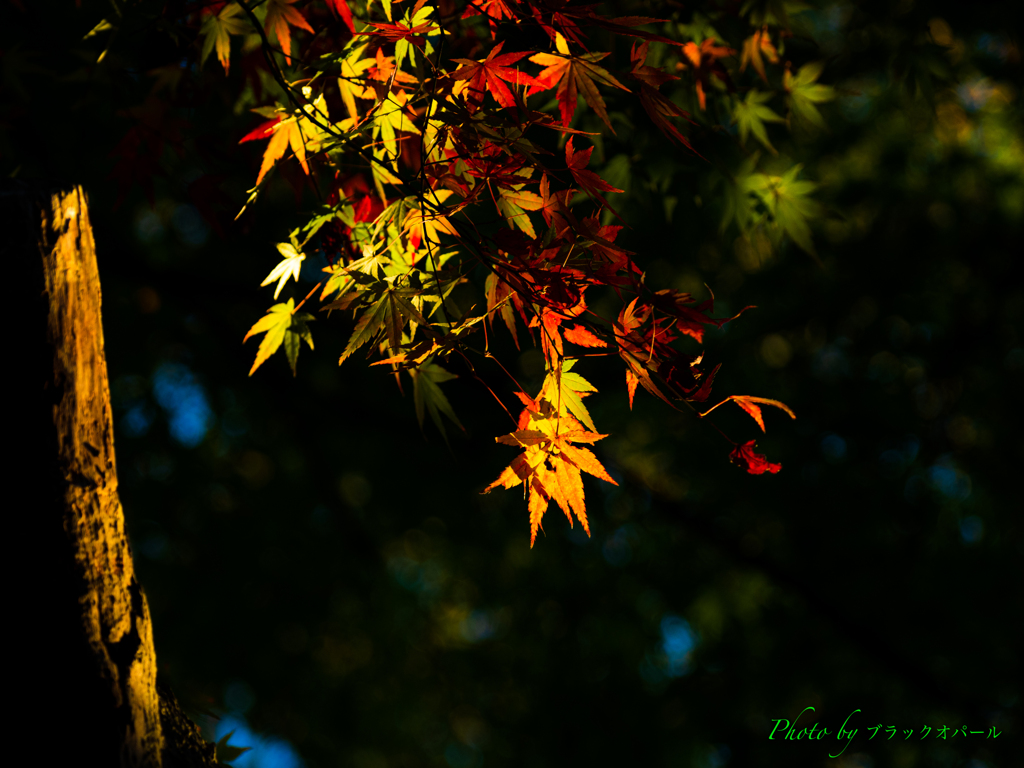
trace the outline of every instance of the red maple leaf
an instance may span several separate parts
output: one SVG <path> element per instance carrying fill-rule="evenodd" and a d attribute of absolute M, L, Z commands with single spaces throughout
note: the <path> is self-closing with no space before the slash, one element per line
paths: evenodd
<path fill-rule="evenodd" d="M 651 67 L 646 64 L 648 45 L 646 41 L 639 45 L 635 44 L 631 51 L 631 59 L 633 66 L 629 76 L 640 82 L 640 97 L 641 103 L 656 126 L 670 139 L 692 150 L 689 140 L 669 121 L 668 117 L 679 117 L 692 121 L 689 113 L 679 107 L 658 91 L 662 84 L 679 78 L 665 72 L 660 68 Z"/>
<path fill-rule="evenodd" d="M 768 462 L 765 456 L 754 452 L 755 440 L 751 440 L 741 445 L 739 443 L 730 454 L 730 461 L 744 468 L 748 473 L 759 475 L 766 472 L 773 473 L 778 473 L 782 467 L 781 463 L 774 463 Z"/>
<path fill-rule="evenodd" d="M 484 91 L 488 90 L 502 107 L 512 107 L 516 105 L 516 99 L 504 81 L 510 82 L 517 86 L 522 85 L 538 86 L 537 81 L 531 76 L 510 65 L 529 55 L 529 51 L 500 54 L 504 41 L 494 47 L 485 60 L 453 59 L 462 65 L 451 76 L 457 80 L 469 80 L 470 102 L 479 107 L 482 103 Z"/>
<path fill-rule="evenodd" d="M 497 29 L 497 25 L 503 18 L 512 20 L 514 15 L 506 0 L 482 0 L 478 2 L 469 2 L 461 18 L 470 18 L 479 15 L 486 16 L 493 37 Z"/>
<path fill-rule="evenodd" d="M 346 0 L 326 0 L 327 6 L 335 15 L 340 16 L 343 21 L 352 33 L 355 33 L 353 17 Z"/>
<path fill-rule="evenodd" d="M 601 201 L 604 206 L 615 212 L 599 192 L 613 192 L 620 193 L 625 190 L 616 188 L 609 184 L 592 171 L 585 170 L 593 151 L 593 146 L 577 153 L 574 149 L 572 136 L 566 144 L 566 163 L 575 181 L 593 197 Z"/>

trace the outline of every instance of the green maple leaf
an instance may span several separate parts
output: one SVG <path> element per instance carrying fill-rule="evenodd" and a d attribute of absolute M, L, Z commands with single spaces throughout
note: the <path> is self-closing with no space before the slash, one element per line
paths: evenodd
<path fill-rule="evenodd" d="M 724 232 L 729 223 L 735 219 L 740 230 L 745 231 L 757 223 L 758 217 L 754 209 L 755 200 L 751 195 L 755 188 L 761 185 L 760 177 L 764 174 L 754 173 L 761 155 L 759 151 L 747 158 L 733 176 L 731 182 L 727 182 L 724 196 L 725 202 L 721 230 Z"/>
<path fill-rule="evenodd" d="M 425 412 L 429 412 L 430 416 L 447 442 L 447 438 L 441 416 L 442 413 L 464 432 L 465 429 L 455 414 L 447 398 L 438 386 L 443 382 L 457 378 L 457 375 L 449 372 L 428 358 L 426 362 L 409 371 L 414 383 L 414 402 L 416 414 L 421 430 L 424 422 Z"/>
<path fill-rule="evenodd" d="M 230 35 L 244 34 L 249 28 L 248 20 L 239 16 L 243 11 L 238 3 L 234 2 L 225 6 L 216 14 L 210 14 L 204 19 L 200 34 L 204 37 L 203 42 L 200 67 L 204 64 L 210 53 L 216 48 L 218 59 L 227 73 L 229 69 L 230 51 Z"/>
<path fill-rule="evenodd" d="M 300 342 L 304 340 L 313 350 L 313 342 L 308 323 L 316 318 L 305 312 L 295 313 L 295 306 L 293 298 L 286 303 L 282 303 L 272 306 L 266 315 L 254 324 L 243 339 L 243 343 L 255 334 L 266 333 L 260 344 L 254 363 L 249 373 L 250 376 L 273 354 L 283 345 L 292 371 L 296 374 Z"/>
<path fill-rule="evenodd" d="M 570 371 L 578 360 L 574 359 L 564 359 L 561 371 L 553 371 L 548 373 L 538 399 L 545 399 L 550 403 L 558 408 L 558 413 L 563 413 L 567 410 L 593 432 L 597 431 L 589 412 L 583 403 L 582 398 L 593 392 L 597 391 L 593 385 L 578 374 Z"/>
<path fill-rule="evenodd" d="M 385 291 L 375 302 L 363 312 L 358 321 L 351 337 L 340 359 L 339 364 L 343 362 L 362 346 L 376 336 L 384 322 L 389 304 L 388 296 Z"/>
<path fill-rule="evenodd" d="M 788 94 L 787 100 L 790 108 L 790 115 L 795 115 L 821 128 L 826 128 L 826 123 L 815 105 L 832 100 L 835 96 L 834 89 L 829 86 L 821 85 L 816 82 L 823 69 L 823 62 L 813 62 L 802 66 L 795 76 L 787 69 L 784 74 L 783 85 Z"/>
<path fill-rule="evenodd" d="M 781 123 L 785 120 L 765 105 L 773 96 L 769 93 L 762 93 L 756 90 L 750 90 L 743 101 L 736 104 L 733 111 L 734 120 L 738 125 L 741 145 L 745 143 L 749 134 L 753 133 L 754 137 L 773 154 L 778 154 L 768 139 L 765 123 L 770 122 Z"/>
<path fill-rule="evenodd" d="M 749 187 L 765 205 L 777 225 L 801 248 L 810 254 L 815 255 L 808 220 L 820 215 L 820 205 L 810 197 L 817 185 L 812 182 L 796 180 L 802 168 L 802 164 L 797 164 L 780 177 L 763 174 L 754 174 L 749 181 Z"/>

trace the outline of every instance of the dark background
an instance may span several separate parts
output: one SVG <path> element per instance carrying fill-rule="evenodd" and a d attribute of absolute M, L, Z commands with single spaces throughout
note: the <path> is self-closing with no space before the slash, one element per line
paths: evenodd
<path fill-rule="evenodd" d="M 103 282 L 106 344 L 116 418 L 120 484 L 138 569 L 152 606 L 161 674 L 212 738 L 236 728 L 232 743 L 257 747 L 236 766 L 344 765 L 366 768 L 593 765 L 694 766 L 1009 766 L 1020 763 L 1021 526 L 1019 466 L 1024 454 L 1018 403 L 1024 387 L 1024 291 L 1018 278 L 1024 203 L 1020 44 L 1009 3 L 967 13 L 956 6 L 835 4 L 804 15 L 841 97 L 824 108 L 828 132 L 779 137 L 780 162 L 800 160 L 826 208 L 815 228 L 817 260 L 791 246 L 773 250 L 719 229 L 721 196 L 699 164 L 648 131 L 605 141 L 595 161 L 628 155 L 628 194 L 613 202 L 634 228 L 619 235 L 657 284 L 717 295 L 716 315 L 758 306 L 706 340 L 707 360 L 724 363 L 715 391 L 780 398 L 797 412 L 795 423 L 772 411 L 757 446 L 784 467 L 778 476 L 748 476 L 727 461 L 730 444 L 688 412 L 675 412 L 641 391 L 630 413 L 619 364 L 597 358 L 578 367 L 601 391 L 587 402 L 605 439 L 597 452 L 620 486 L 587 483 L 592 538 L 550 511 L 531 551 L 525 502 L 513 491 L 479 495 L 515 454 L 492 439 L 510 428 L 504 411 L 469 375 L 444 386 L 467 431 L 449 430 L 450 448 L 430 424 L 420 433 L 408 386 L 356 357 L 337 367 L 348 326 L 338 317 L 315 322 L 316 352 L 303 351 L 296 379 L 278 357 L 247 379 L 257 342 L 240 340 L 268 305 L 271 289 L 255 288 L 279 258 L 273 248 L 314 201 L 278 178 L 253 211 L 232 222 L 259 165 L 259 148 L 235 143 L 258 119 L 233 106 L 229 84 L 207 84 L 158 124 L 167 136 L 151 204 L 137 183 L 125 195 L 112 171 L 132 119 L 117 112 L 142 104 L 153 82 L 145 73 L 177 50 L 153 25 L 126 35 L 105 66 L 93 65 L 103 41 L 78 41 L 105 11 L 99 2 L 57 17 L 29 3 L 4 5 L 2 172 L 22 178 L 81 181 L 89 192 Z M 852 711 L 857 734 L 840 759 L 835 736 L 816 742 L 768 740 L 776 718 L 794 719 L 808 705 L 800 726 L 817 721 L 832 733 Z M 524 384 L 539 386 L 540 353 L 517 352 L 500 329 L 491 342 Z M 722 408 L 717 423 L 736 439 L 757 436 L 747 416 Z M 478 371 L 512 409 L 511 389 L 496 365 Z M 923 725 L 985 732 L 921 740 Z M 698 149 L 720 140 L 696 127 Z M 175 119 L 187 138 L 175 152 Z M 677 199 L 667 222 L 664 198 Z"/>

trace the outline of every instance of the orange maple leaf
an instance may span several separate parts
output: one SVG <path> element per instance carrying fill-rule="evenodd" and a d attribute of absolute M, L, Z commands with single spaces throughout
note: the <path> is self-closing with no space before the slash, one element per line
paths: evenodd
<path fill-rule="evenodd" d="M 741 59 L 740 72 L 743 72 L 748 64 L 752 64 L 755 70 L 764 82 L 768 83 L 763 59 L 767 58 L 769 62 L 775 64 L 779 62 L 779 58 L 777 50 L 771 40 L 766 26 L 744 41 Z"/>
<path fill-rule="evenodd" d="M 733 401 L 756 421 L 762 431 L 766 431 L 760 405 L 770 405 L 780 409 L 787 413 L 792 418 L 796 420 L 796 416 L 792 409 L 780 401 L 762 397 L 733 395 L 726 398 L 700 415 L 702 418 L 718 407 L 728 402 Z"/>
<path fill-rule="evenodd" d="M 561 34 L 556 33 L 556 48 L 559 54 L 538 53 L 530 57 L 530 61 L 545 67 L 537 77 L 531 94 L 558 86 L 556 93 L 563 126 L 569 126 L 575 111 L 578 93 L 582 94 L 586 102 L 614 134 L 607 112 L 606 104 L 596 86 L 595 82 L 629 91 L 615 77 L 597 64 L 610 53 L 587 53 L 577 57 L 570 54 L 567 42 Z"/>
<path fill-rule="evenodd" d="M 598 337 L 586 328 L 580 325 L 576 324 L 572 328 L 565 330 L 564 335 L 565 340 L 578 345 L 588 347 L 606 347 L 607 343 Z"/>
<path fill-rule="evenodd" d="M 579 421 L 567 414 L 560 415 L 547 399 L 534 400 L 521 393 L 520 398 L 526 405 L 517 431 L 497 438 L 495 442 L 521 447 L 525 450 L 482 492 L 487 493 L 497 487 L 510 488 L 523 484 L 528 491 L 528 505 L 531 533 L 531 549 L 535 542 L 538 530 L 542 530 L 542 520 L 552 498 L 563 511 L 572 526 L 574 515 L 589 536 L 590 532 L 586 511 L 581 471 L 616 485 L 594 453 L 575 443 L 593 443 L 607 436 L 588 431 Z"/>
<path fill-rule="evenodd" d="M 309 168 L 306 159 L 305 144 L 301 129 L 298 123 L 294 118 L 288 119 L 279 118 L 263 124 L 242 138 L 239 143 L 266 138 L 270 139 L 265 150 L 260 170 L 256 182 L 257 187 L 266 174 L 285 153 L 290 145 L 305 173 L 309 175 Z"/>
<path fill-rule="evenodd" d="M 701 111 L 706 109 L 706 90 L 709 86 L 709 79 L 712 74 L 731 87 L 731 81 L 724 67 L 719 63 L 718 59 L 735 55 L 735 50 L 724 46 L 716 45 L 715 38 L 706 38 L 699 47 L 693 42 L 686 43 L 683 47 L 683 53 L 694 70 L 696 81 L 696 90 Z"/>
<path fill-rule="evenodd" d="M 302 14 L 296 9 L 291 7 L 297 0 L 267 0 L 267 13 L 265 21 L 265 29 L 269 36 L 272 30 L 276 36 L 281 49 L 290 63 L 291 45 L 291 31 L 290 26 L 301 28 L 312 33 L 314 31 Z"/>

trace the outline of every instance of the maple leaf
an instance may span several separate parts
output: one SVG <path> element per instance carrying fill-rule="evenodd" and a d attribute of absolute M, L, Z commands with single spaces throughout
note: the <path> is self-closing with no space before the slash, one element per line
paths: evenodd
<path fill-rule="evenodd" d="M 776 400 L 766 398 L 747 396 L 734 396 L 730 398 L 735 402 L 757 422 L 764 433 L 765 427 L 759 404 L 774 406 L 786 412 L 792 419 L 796 418 L 795 414 L 788 406 L 781 402 Z"/>
<path fill-rule="evenodd" d="M 350 117 L 354 120 L 358 119 L 358 113 L 355 98 L 367 98 L 366 92 L 368 89 L 362 81 L 367 70 L 376 65 L 378 60 L 371 58 L 358 59 L 358 55 L 364 49 L 360 48 L 355 56 L 342 60 L 340 66 L 340 74 L 338 81 L 339 91 Z M 382 56 L 382 52 L 378 48 L 378 53 Z"/>
<path fill-rule="evenodd" d="M 731 452 L 729 457 L 732 462 L 744 468 L 748 473 L 759 475 L 766 472 L 773 473 L 778 473 L 782 467 L 781 463 L 774 463 L 768 462 L 766 456 L 754 452 L 755 440 L 750 440 L 745 443 L 736 445 L 735 449 Z"/>
<path fill-rule="evenodd" d="M 494 309 L 499 309 L 502 319 L 512 336 L 517 348 L 519 348 L 515 319 L 515 307 L 523 311 L 522 301 L 516 291 L 494 271 L 487 276 L 485 283 L 485 293 L 488 311 L 487 322 L 488 326 L 492 326 Z"/>
<path fill-rule="evenodd" d="M 719 63 L 718 59 L 735 55 L 735 50 L 724 46 L 717 45 L 714 37 L 703 40 L 699 47 L 695 42 L 687 42 L 683 47 L 683 54 L 694 70 L 696 82 L 696 90 L 701 111 L 706 109 L 706 91 L 710 84 L 710 77 L 713 73 L 719 80 L 731 86 L 731 81 L 725 68 Z"/>
<path fill-rule="evenodd" d="M 291 243 L 278 243 L 277 248 L 282 257 L 282 261 L 274 268 L 261 284 L 261 288 L 279 279 L 279 281 L 273 297 L 276 300 L 288 278 L 292 277 L 298 283 L 302 263 L 306 256 L 299 252 Z"/>
<path fill-rule="evenodd" d="M 744 189 L 753 193 L 763 202 L 775 221 L 798 246 L 811 255 L 815 254 L 808 220 L 820 214 L 820 205 L 810 197 L 817 185 L 813 182 L 797 180 L 803 164 L 797 164 L 791 168 L 781 177 L 764 174 L 753 174 L 746 178 Z"/>
<path fill-rule="evenodd" d="M 349 341 L 339 360 L 339 365 L 365 344 L 377 335 L 384 323 L 388 305 L 388 298 L 386 293 L 378 298 L 364 311 L 357 322 Z M 323 309 L 332 309 L 329 305 Z"/>
<path fill-rule="evenodd" d="M 627 365 L 626 377 L 631 407 L 637 384 L 642 384 L 644 388 L 670 405 L 666 392 L 684 400 L 703 402 L 709 396 L 712 383 L 720 365 L 705 373 L 699 366 L 704 356 L 690 357 L 669 346 L 681 333 L 700 340 L 703 330 L 699 323 L 721 325 L 729 320 L 714 320 L 703 314 L 704 304 L 695 308 L 684 306 L 691 301 L 690 296 L 667 289 L 655 294 L 655 305 L 637 304 L 638 299 L 634 299 L 622 310 L 614 328 L 619 355 Z M 656 317 L 654 311 L 655 307 L 663 311 L 669 318 Z"/>
<path fill-rule="evenodd" d="M 313 33 L 314 31 L 305 18 L 298 10 L 292 7 L 296 0 L 267 0 L 267 13 L 264 25 L 268 35 L 272 33 L 276 36 L 278 42 L 289 63 L 291 59 L 291 25 Z"/>
<path fill-rule="evenodd" d="M 497 29 L 498 24 L 504 19 L 514 20 L 514 15 L 506 0 L 483 0 L 479 2 L 469 2 L 461 18 L 465 19 L 480 15 L 486 16 L 493 37 Z"/>
<path fill-rule="evenodd" d="M 464 431 L 447 398 L 440 388 L 440 383 L 457 378 L 456 374 L 451 373 L 430 360 L 408 371 L 414 381 L 414 402 L 417 419 L 422 430 L 426 410 L 447 442 L 447 438 L 441 416 L 443 414 Z"/>
<path fill-rule="evenodd" d="M 357 34 L 381 38 L 395 44 L 395 66 L 400 69 L 407 54 L 411 62 L 415 64 L 415 51 L 419 50 L 428 56 L 434 51 L 429 39 L 438 29 L 436 25 L 428 20 L 434 9 L 426 5 L 426 0 L 418 0 L 412 10 L 407 12 L 402 20 L 396 23 L 369 22 L 372 31 Z M 389 4 L 386 8 L 389 22 L 392 18 Z"/>
<path fill-rule="evenodd" d="M 315 319 L 312 315 L 303 312 L 295 313 L 294 299 L 289 299 L 287 303 L 276 304 L 269 309 L 267 314 L 253 325 L 243 339 L 243 343 L 255 334 L 266 333 L 259 346 L 255 360 L 249 373 L 249 377 L 275 352 L 283 345 L 294 376 L 297 370 L 297 361 L 301 341 L 305 341 L 313 350 L 313 341 L 307 323 Z"/>
<path fill-rule="evenodd" d="M 352 13 L 346 1 L 347 0 L 326 0 L 327 5 L 331 12 L 340 17 L 345 24 L 354 35 L 355 32 L 354 23 Z"/>
<path fill-rule="evenodd" d="M 403 333 L 406 324 L 411 320 L 430 331 L 431 325 L 415 306 L 415 297 L 422 292 L 416 288 L 399 286 L 402 275 L 386 274 L 392 270 L 392 263 L 382 254 L 370 254 L 350 264 L 345 270 L 350 277 L 368 287 L 359 297 L 360 301 L 365 299 L 364 309 L 339 361 L 340 365 L 363 345 L 382 334 L 385 336 L 385 348 L 390 350 L 391 356 L 381 363 L 408 363 L 409 357 L 399 351 L 403 344 L 408 347 L 409 343 Z M 435 335 L 425 350 L 418 354 L 413 362 L 417 364 L 425 362 L 427 357 L 441 348 Z M 345 297 L 321 308 L 322 310 L 349 309 L 355 298 Z M 384 272 L 383 280 L 372 275 L 377 272 Z M 455 343 L 453 337 L 448 343 Z"/>
<path fill-rule="evenodd" d="M 409 212 L 403 223 L 403 231 L 406 232 L 410 248 L 415 250 L 425 243 L 431 248 L 437 249 L 441 245 L 438 234 L 442 233 L 457 237 L 458 232 L 449 220 L 442 203 L 451 196 L 452 192 L 448 190 L 431 190 L 430 195 L 432 205 L 428 208 L 418 207 Z"/>
<path fill-rule="evenodd" d="M 244 34 L 248 28 L 248 22 L 243 18 L 238 18 L 243 9 L 236 1 L 224 6 L 217 14 L 207 12 L 200 32 L 204 39 L 201 56 L 200 67 L 204 64 L 210 53 L 215 49 L 219 60 L 225 71 L 225 75 L 229 73 L 230 53 L 230 35 Z"/>
<path fill-rule="evenodd" d="M 484 60 L 453 59 L 461 65 L 451 76 L 454 80 L 468 80 L 468 92 L 472 95 L 469 102 L 476 107 L 481 106 L 485 90 L 490 92 L 497 102 L 503 107 L 512 107 L 516 105 L 515 97 L 505 83 L 510 82 L 516 86 L 527 85 L 536 86 L 537 82 L 532 76 L 510 66 L 528 55 L 529 51 L 501 54 L 504 41 L 494 47 Z"/>
<path fill-rule="evenodd" d="M 578 345 L 586 347 L 606 347 L 607 343 L 598 337 L 589 330 L 580 325 L 574 325 L 572 328 L 565 330 L 563 335 L 565 340 Z"/>
<path fill-rule="evenodd" d="M 544 306 L 542 311 L 531 319 L 530 327 L 541 327 L 541 345 L 549 369 L 557 368 L 563 355 L 563 343 L 559 327 L 564 320 L 577 317 L 587 310 L 583 294 L 586 287 L 586 282 L 581 272 L 556 266 L 551 268 L 533 271 L 528 277 L 539 288 L 530 293 L 531 300 Z"/>
<path fill-rule="evenodd" d="M 595 172 L 585 170 L 594 148 L 592 147 L 576 153 L 573 146 L 573 137 L 570 137 L 566 145 L 565 153 L 567 166 L 575 181 L 593 197 L 601 201 L 606 207 L 613 211 L 600 192 L 613 192 L 620 193 L 625 190 L 616 188 L 604 181 Z"/>
<path fill-rule="evenodd" d="M 280 116 L 274 120 L 266 122 L 242 138 L 239 143 L 269 138 L 268 144 L 264 151 L 261 167 L 256 180 L 257 187 L 269 171 L 284 155 L 289 146 L 307 176 L 310 172 L 306 156 L 306 143 L 312 144 L 311 149 L 316 149 L 318 129 L 302 114 L 289 117 Z M 324 99 L 322 95 L 311 105 L 306 108 L 324 110 Z"/>
<path fill-rule="evenodd" d="M 717 319 L 711 317 L 706 313 L 713 310 L 714 298 L 697 303 L 690 294 L 671 289 L 662 289 L 655 292 L 652 302 L 652 306 L 675 319 L 674 329 L 683 334 L 689 336 L 699 343 L 703 342 L 705 326 L 712 325 L 719 328 L 753 307 L 747 305 L 731 318 Z"/>
<path fill-rule="evenodd" d="M 786 405 L 780 401 L 762 397 L 731 395 L 700 415 L 702 417 L 707 416 L 711 411 L 728 402 L 732 401 L 753 418 L 764 433 L 765 427 L 760 405 L 770 405 L 786 412 L 792 419 L 796 419 L 795 413 Z"/>
<path fill-rule="evenodd" d="M 734 120 L 738 125 L 741 146 L 745 144 L 748 134 L 752 133 L 762 144 L 774 154 L 778 154 L 768 139 L 765 123 L 770 122 L 781 123 L 785 120 L 764 104 L 772 98 L 772 94 L 750 90 L 742 102 L 737 102 L 733 112 Z"/>
<path fill-rule="evenodd" d="M 516 185 L 512 187 L 500 187 L 496 203 L 499 213 L 506 217 L 510 227 L 517 227 L 525 233 L 529 238 L 536 238 L 536 231 L 526 211 L 537 211 L 544 207 L 544 200 L 535 193 L 521 188 L 524 185 Z"/>
<path fill-rule="evenodd" d="M 569 126 L 575 111 L 578 93 L 582 94 L 586 103 L 590 106 L 610 130 L 615 134 L 608 117 L 605 103 L 595 84 L 597 82 L 628 91 L 615 77 L 596 63 L 607 57 L 610 53 L 588 53 L 578 57 L 571 55 L 567 42 L 561 34 L 556 33 L 556 49 L 560 55 L 538 53 L 530 57 L 530 61 L 546 68 L 535 79 L 536 83 L 530 90 L 531 94 L 552 88 L 557 84 L 556 96 L 558 100 L 563 126 Z"/>
<path fill-rule="evenodd" d="M 638 299 L 634 298 L 627 306 L 622 309 L 614 328 L 619 354 L 627 366 L 626 375 L 627 387 L 631 409 L 637 384 L 642 384 L 649 392 L 670 405 L 670 401 L 653 380 L 648 365 L 653 359 L 653 344 L 648 354 L 643 338 L 637 331 L 650 314 L 651 308 L 647 306 L 636 307 Z"/>
<path fill-rule="evenodd" d="M 658 88 L 666 82 L 679 79 L 676 76 L 666 73 L 660 68 L 651 67 L 646 64 L 648 44 L 645 40 L 642 44 L 634 44 L 630 54 L 633 66 L 629 76 L 640 81 L 640 99 L 643 107 L 657 127 L 669 138 L 692 150 L 693 148 L 688 139 L 669 121 L 668 117 L 680 117 L 692 121 L 689 113 L 679 107 L 659 92 Z"/>
<path fill-rule="evenodd" d="M 572 525 L 574 515 L 589 536 L 590 532 L 586 511 L 581 471 L 616 485 L 593 452 L 576 443 L 593 443 L 607 436 L 588 431 L 572 416 L 559 415 L 553 404 L 543 394 L 535 401 L 524 394 L 519 393 L 526 406 L 520 420 L 521 429 L 497 438 L 496 442 L 524 448 L 523 453 L 516 457 L 494 482 L 485 488 L 483 494 L 498 487 L 509 488 L 524 484 L 528 492 L 528 506 L 532 549 L 550 500 L 554 499 Z"/>
<path fill-rule="evenodd" d="M 682 109 L 658 91 L 643 82 L 640 89 L 640 97 L 641 103 L 650 118 L 666 137 L 694 151 L 689 139 L 679 131 L 677 127 L 670 122 L 668 118 L 673 117 L 680 117 L 691 121 L 690 113 Z"/>
<path fill-rule="evenodd" d="M 420 130 L 414 123 L 408 106 L 409 96 L 403 91 L 396 92 L 389 92 L 384 100 L 380 101 L 376 107 L 373 116 L 373 135 L 375 139 L 379 136 L 381 144 L 379 156 L 383 156 L 386 150 L 395 165 L 400 154 L 397 149 L 398 132 L 414 134 L 420 134 Z M 379 164 L 374 164 L 375 174 Z"/>
<path fill-rule="evenodd" d="M 763 27 L 745 40 L 741 54 L 740 72 L 745 71 L 747 64 L 751 64 L 764 82 L 768 83 L 764 63 L 764 57 L 771 63 L 778 63 L 779 59 L 778 53 L 775 47 L 771 42 L 767 27 Z"/>
<path fill-rule="evenodd" d="M 820 75 L 824 66 L 824 62 L 813 62 L 802 66 L 794 77 L 788 66 L 783 76 L 783 85 L 787 93 L 791 113 L 796 115 L 821 128 L 825 128 L 825 122 L 815 105 L 832 100 L 835 95 L 834 89 L 829 86 L 821 85 L 816 82 Z"/>
<path fill-rule="evenodd" d="M 596 432 L 596 428 L 589 412 L 581 399 L 597 391 L 593 385 L 578 374 L 570 372 L 578 360 L 570 358 L 564 360 L 560 368 L 548 373 L 543 384 L 539 397 L 554 405 L 559 414 L 570 413 L 582 422 L 591 431 Z"/>

